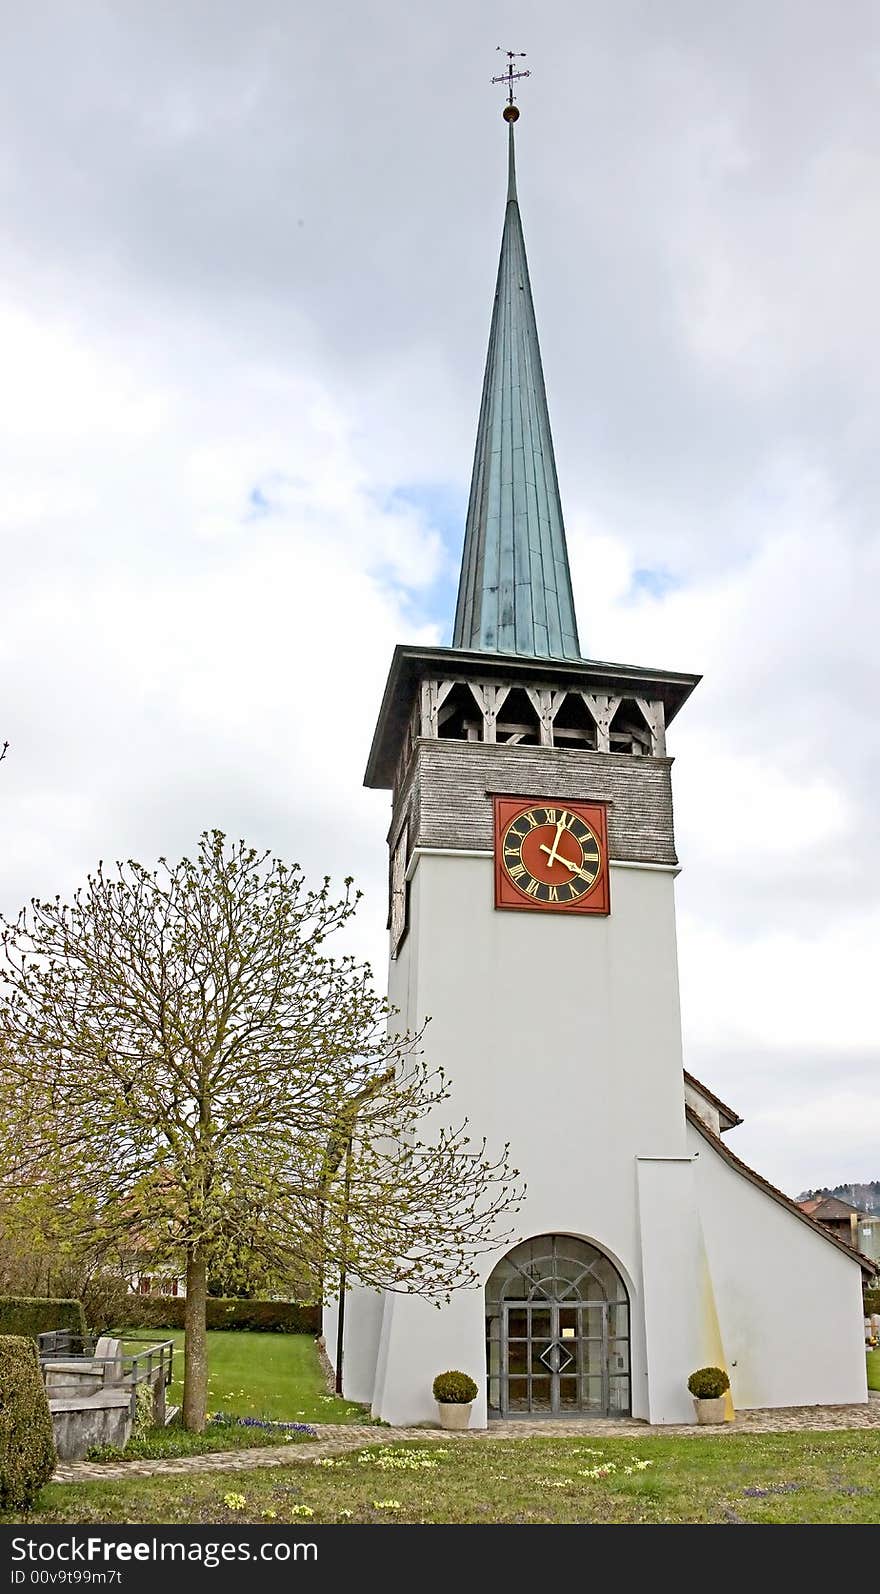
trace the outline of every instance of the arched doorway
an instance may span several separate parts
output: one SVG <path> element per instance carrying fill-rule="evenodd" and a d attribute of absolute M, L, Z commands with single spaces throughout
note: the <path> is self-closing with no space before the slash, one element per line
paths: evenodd
<path fill-rule="evenodd" d="M 609 1258 L 591 1244 L 570 1236 L 544 1235 L 518 1243 L 495 1267 L 485 1288 L 489 1416 L 592 1414 L 624 1416 L 630 1412 L 629 1300 L 624 1282 Z"/>

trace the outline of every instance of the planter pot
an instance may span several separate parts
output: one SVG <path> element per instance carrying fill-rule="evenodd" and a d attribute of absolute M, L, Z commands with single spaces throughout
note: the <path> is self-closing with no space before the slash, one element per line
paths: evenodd
<path fill-rule="evenodd" d="M 466 1430 L 469 1425 L 473 1402 L 467 1403 L 437 1402 L 438 1410 L 441 1427 L 447 1430 L 458 1431 Z"/>
<path fill-rule="evenodd" d="M 724 1424 L 726 1420 L 726 1395 L 711 1399 L 704 1399 L 694 1398 L 694 1405 L 698 1424 L 707 1425 Z"/>

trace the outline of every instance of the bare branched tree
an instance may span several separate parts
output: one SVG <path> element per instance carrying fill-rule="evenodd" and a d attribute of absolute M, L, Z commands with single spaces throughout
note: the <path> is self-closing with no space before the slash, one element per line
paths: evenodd
<path fill-rule="evenodd" d="M 20 1190 L 38 1185 L 64 1191 L 72 1213 L 88 1211 L 90 1230 L 121 1246 L 133 1236 L 148 1237 L 152 1256 L 186 1261 L 184 1422 L 192 1430 L 205 1426 L 207 1390 L 205 1319 L 207 1271 L 243 1242 L 256 1247 L 277 1275 L 313 1279 L 316 1296 L 339 1278 L 439 1298 L 477 1280 L 476 1258 L 506 1238 L 499 1227 L 520 1199 L 506 1147 L 490 1157 L 484 1142 L 471 1143 L 466 1122 L 450 1128 L 437 1117 L 449 1085 L 420 1054 L 421 1037 L 396 1033 L 390 1008 L 374 991 L 369 965 L 326 954 L 327 938 L 347 924 L 358 901 L 350 880 L 335 899 L 328 880 L 310 890 L 300 869 L 213 832 L 202 835 L 196 859 L 149 869 L 131 861 L 91 876 L 70 903 L 35 901 L 14 921 L 0 920 L 5 985 L 0 994 L 0 1179 Z"/>

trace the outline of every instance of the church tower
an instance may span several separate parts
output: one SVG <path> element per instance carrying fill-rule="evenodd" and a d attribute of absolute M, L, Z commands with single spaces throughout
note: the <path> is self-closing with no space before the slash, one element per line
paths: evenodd
<path fill-rule="evenodd" d="M 528 1189 L 515 1223 L 520 1239 L 486 1258 L 483 1288 L 459 1291 L 443 1309 L 415 1297 L 354 1290 L 345 1317 L 344 1392 L 395 1425 L 433 1419 L 432 1380 L 451 1366 L 472 1373 L 480 1389 L 472 1425 L 497 1417 L 634 1416 L 661 1423 L 693 1420 L 686 1376 L 701 1364 L 729 1364 L 738 1341 L 726 1345 L 710 1252 L 726 1243 L 725 1227 L 760 1238 L 762 1214 L 732 1216 L 738 1197 L 715 1196 L 710 1236 L 703 1230 L 697 1159 L 729 1165 L 720 1134 L 739 1119 L 683 1071 L 674 908 L 676 856 L 667 732 L 700 677 L 582 658 L 517 188 L 511 103 L 506 208 L 479 419 L 452 647 L 396 647 L 364 779 L 368 786 L 390 790 L 390 1000 L 413 1031 L 430 1015 L 427 1054 L 452 1080 L 451 1112 L 495 1146 L 508 1142 Z M 839 1266 L 850 1328 L 860 1269 L 806 1230 L 801 1241 Z M 822 1386 L 855 1398 L 851 1374 Z M 760 1356 L 777 1354 L 771 1337 L 759 1346 Z"/>

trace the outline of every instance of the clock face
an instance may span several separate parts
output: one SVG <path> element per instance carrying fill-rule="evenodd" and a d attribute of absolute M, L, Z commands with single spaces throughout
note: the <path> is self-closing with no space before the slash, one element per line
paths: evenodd
<path fill-rule="evenodd" d="M 390 953 L 392 959 L 396 958 L 400 944 L 407 930 L 407 909 L 408 905 L 406 876 L 408 859 L 408 825 L 405 821 L 391 858 L 389 920 L 390 938 L 391 942 Z"/>
<path fill-rule="evenodd" d="M 605 805 L 496 798 L 496 907 L 516 907 L 562 911 L 605 913 L 609 912 Z"/>

